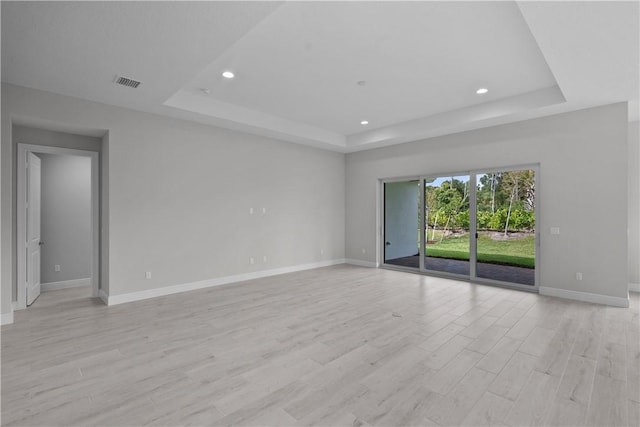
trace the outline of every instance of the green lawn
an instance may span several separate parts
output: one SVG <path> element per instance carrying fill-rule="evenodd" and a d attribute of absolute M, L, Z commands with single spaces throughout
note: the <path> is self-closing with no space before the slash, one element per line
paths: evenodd
<path fill-rule="evenodd" d="M 493 240 L 486 234 L 480 232 L 478 240 L 478 261 L 482 262 L 517 266 L 529 268 L 534 268 L 535 264 L 535 240 L 533 235 L 517 239 L 507 240 L 503 241 L 499 240 Z M 439 242 L 439 233 L 436 231 L 435 242 L 427 245 L 426 255 L 433 257 L 465 260 L 469 260 L 469 235 L 458 237 L 448 237 Z M 429 232 L 429 238 L 431 238 L 431 232 Z"/>

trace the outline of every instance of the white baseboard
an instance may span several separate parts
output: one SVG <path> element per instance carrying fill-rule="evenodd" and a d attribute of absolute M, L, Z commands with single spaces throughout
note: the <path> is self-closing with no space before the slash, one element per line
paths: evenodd
<path fill-rule="evenodd" d="M 101 292 L 101 298 L 106 301 L 107 305 L 114 305 L 136 301 L 183 292 L 245 281 L 277 275 L 346 263 L 344 259 L 337 259 L 294 266 L 261 271 L 194 282 L 176 285 L 117 295 L 109 296 Z"/>
<path fill-rule="evenodd" d="M 89 276 L 89 278 L 76 279 L 72 280 L 54 282 L 42 283 L 41 286 L 41 291 L 43 292 L 62 289 L 79 287 L 88 286 L 92 286 L 92 280 Z"/>
<path fill-rule="evenodd" d="M 628 289 L 631 293 L 632 292 L 640 293 L 640 283 L 638 283 L 630 282 L 628 285 Z"/>
<path fill-rule="evenodd" d="M 546 287 L 539 287 L 539 294 L 549 296 L 599 304 L 625 308 L 629 307 L 629 298 L 617 297 L 603 295 L 584 292 L 575 291 Z"/>
<path fill-rule="evenodd" d="M 13 311 L 12 311 L 8 313 L 0 314 L 0 325 L 5 325 L 12 324 L 14 321 L 14 315 Z"/>
<path fill-rule="evenodd" d="M 347 264 L 359 266 L 364 267 L 377 268 L 378 266 L 379 265 L 375 262 L 366 261 L 355 259 L 346 259 L 345 261 Z"/>

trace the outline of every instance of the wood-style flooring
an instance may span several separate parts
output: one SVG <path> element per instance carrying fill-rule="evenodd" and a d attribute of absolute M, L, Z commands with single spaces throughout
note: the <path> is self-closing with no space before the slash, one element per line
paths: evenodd
<path fill-rule="evenodd" d="M 524 426 L 537 425 L 639 426 L 640 420 L 640 347 L 639 296 L 633 293 L 629 310 L 569 301 L 534 294 L 400 272 L 341 265 L 108 307 L 88 297 L 86 288 L 45 292 L 31 308 L 15 313 L 15 324 L 1 327 L 1 425 L 118 426 L 129 425 L 381 425 L 476 425 Z"/>

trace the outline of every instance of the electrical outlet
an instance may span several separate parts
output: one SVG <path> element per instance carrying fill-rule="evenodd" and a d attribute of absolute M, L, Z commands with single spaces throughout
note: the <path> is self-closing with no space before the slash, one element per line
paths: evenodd
<path fill-rule="evenodd" d="M 61 269 L 60 265 L 55 265 L 54 267 L 54 271 L 56 272 L 60 272 L 61 270 Z"/>
<path fill-rule="evenodd" d="M 152 272 L 149 271 L 145 272 L 145 279 L 151 279 L 152 275 L 151 277 L 151 273 Z"/>
<path fill-rule="evenodd" d="M 249 214 L 252 215 L 253 215 L 254 211 L 255 210 L 251 207 L 250 209 L 249 207 Z"/>
<path fill-rule="evenodd" d="M 262 214 L 266 214 L 267 211 L 265 206 L 264 208 L 263 206 L 262 210 Z"/>
<path fill-rule="evenodd" d="M 252 257 L 251 256 L 249 261 L 252 266 L 255 262 L 254 258 Z"/>
<path fill-rule="evenodd" d="M 583 278 L 583 276 L 581 272 L 576 272 L 576 279 L 577 281 L 581 281 Z"/>
<path fill-rule="evenodd" d="M 324 255 L 324 249 L 320 249 L 320 255 Z"/>
<path fill-rule="evenodd" d="M 362 248 L 362 254 L 366 254 L 366 248 Z"/>
<path fill-rule="evenodd" d="M 263 263 L 266 263 L 267 261 L 267 257 L 265 254 L 263 257 Z"/>

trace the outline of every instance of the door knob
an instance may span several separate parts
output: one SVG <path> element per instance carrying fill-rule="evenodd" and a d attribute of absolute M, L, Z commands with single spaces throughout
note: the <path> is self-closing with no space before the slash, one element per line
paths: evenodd
<path fill-rule="evenodd" d="M 391 243 L 387 241 L 385 244 L 387 245 L 385 246 L 389 246 Z"/>
<path fill-rule="evenodd" d="M 40 246 L 44 245 L 44 242 L 41 241 L 37 244 Z"/>

